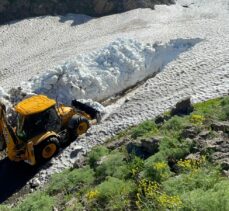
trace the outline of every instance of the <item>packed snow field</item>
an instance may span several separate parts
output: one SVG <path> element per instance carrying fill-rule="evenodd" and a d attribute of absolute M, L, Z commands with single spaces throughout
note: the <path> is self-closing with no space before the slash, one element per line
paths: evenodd
<path fill-rule="evenodd" d="M 46 17 L 29 19 L 9 25 L 0 26 L 0 85 L 6 90 L 20 85 L 25 92 L 44 93 L 68 103 L 72 97 L 100 100 L 110 97 L 144 79 L 157 73 L 155 77 L 150 78 L 143 84 L 118 100 L 115 104 L 109 105 L 106 109 L 109 113 L 100 124 L 92 127 L 87 134 L 70 145 L 55 158 L 51 160 L 51 166 L 40 170 L 36 177 L 45 182 L 50 175 L 63 169 L 69 167 L 87 151 L 92 147 L 103 142 L 120 131 L 128 127 L 139 123 L 144 120 L 152 118 L 175 105 L 177 101 L 189 96 L 196 102 L 228 94 L 229 86 L 229 0 L 207 0 L 203 1 L 191 0 L 179 0 L 175 6 L 157 6 L 155 11 L 147 9 L 139 9 L 122 14 L 90 20 L 86 23 L 71 27 L 71 20 L 64 23 L 58 21 L 60 17 Z M 7 95 L 5 91 L 0 88 L 0 96 Z M 80 17 L 71 15 L 72 20 Z M 32 78 L 29 82 L 25 80 Z"/>

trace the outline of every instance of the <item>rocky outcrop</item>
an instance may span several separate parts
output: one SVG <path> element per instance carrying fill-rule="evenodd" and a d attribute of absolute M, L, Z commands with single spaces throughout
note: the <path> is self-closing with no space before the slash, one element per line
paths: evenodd
<path fill-rule="evenodd" d="M 126 11 L 138 8 L 149 8 L 153 9 L 156 4 L 173 4 L 175 0 L 118 0 L 120 1 L 114 0 L 64 0 L 48 0 L 50 1 L 42 0 L 0 0 L 0 24 L 2 24 L 14 20 L 22 19 L 30 17 L 42 16 L 47 15 L 63 15 L 68 13 L 72 13 L 85 14 L 91 16 L 98 17 L 102 16 Z"/>

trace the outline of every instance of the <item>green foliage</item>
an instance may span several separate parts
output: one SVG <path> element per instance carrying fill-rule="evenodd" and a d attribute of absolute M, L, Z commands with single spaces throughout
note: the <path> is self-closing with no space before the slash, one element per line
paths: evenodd
<path fill-rule="evenodd" d="M 223 98 L 219 98 L 206 101 L 207 102 L 198 103 L 194 105 L 194 114 L 198 114 L 203 116 L 207 119 L 226 120 L 228 119 L 229 110 L 228 109 L 229 101 L 229 97 L 225 97 Z"/>
<path fill-rule="evenodd" d="M 201 189 L 206 190 L 213 188 L 216 183 L 220 181 L 221 176 L 220 175 L 220 171 L 212 166 L 210 168 L 210 166 L 206 168 L 195 169 L 195 170 L 188 173 L 184 173 L 179 175 L 179 176 L 169 178 L 167 181 L 163 182 L 163 186 L 167 193 L 172 194 L 178 195 L 181 194 L 197 189 Z"/>
<path fill-rule="evenodd" d="M 100 207 L 100 209 L 109 210 L 123 210 L 128 207 L 130 202 L 129 199 L 129 194 L 135 190 L 135 186 L 133 182 L 129 181 L 124 181 L 116 178 L 110 177 L 108 179 L 96 187 L 94 191 L 94 199 L 92 196 L 89 200 L 89 206 L 92 206 L 96 203 L 98 207 L 96 208 Z"/>
<path fill-rule="evenodd" d="M 183 129 L 189 124 L 188 119 L 187 117 L 183 117 L 175 116 L 173 117 L 166 122 L 165 123 L 162 127 L 161 131 L 166 133 L 167 132 L 174 133 L 174 132 L 178 133 Z"/>
<path fill-rule="evenodd" d="M 44 193 L 39 192 L 30 195 L 16 208 L 12 210 L 37 210 L 52 210 L 54 202 L 54 196 L 56 201 L 55 206 L 63 208 L 67 210 L 159 210 L 182 210 L 187 211 L 198 210 L 202 211 L 215 210 L 223 211 L 229 210 L 229 180 L 222 177 L 220 169 L 207 162 L 205 158 L 210 152 L 204 152 L 205 156 L 198 160 L 189 160 L 183 159 L 191 152 L 193 145 L 190 141 L 183 140 L 181 135 L 183 130 L 187 126 L 195 126 L 198 131 L 209 126 L 208 122 L 214 120 L 229 120 L 229 96 L 221 99 L 216 99 L 194 105 L 194 112 L 190 115 L 181 117 L 177 116 L 172 117 L 162 125 L 158 126 L 152 121 L 147 121 L 132 129 L 129 129 L 118 135 L 113 140 L 127 136 L 132 139 L 145 138 L 150 138 L 156 135 L 160 136 L 159 147 L 159 151 L 145 160 L 142 159 L 133 154 L 128 154 L 124 149 L 115 150 L 110 152 L 106 147 L 100 146 L 93 149 L 88 155 L 87 166 L 79 169 L 67 170 L 59 174 L 53 176 L 49 185 Z M 70 205 L 65 207 L 66 202 L 70 201 L 74 196 L 76 200 Z M 0 206 L 0 210 L 8 211 L 8 207 Z M 176 168 L 175 174 L 169 167 Z"/>
<path fill-rule="evenodd" d="M 208 211 L 212 210 L 223 211 L 227 211 L 229 208 L 229 183 L 228 179 L 223 181 L 218 182 L 210 189 L 206 190 L 200 189 L 202 188 L 191 190 L 193 191 L 187 192 L 181 195 L 183 202 L 184 205 L 183 210 L 189 210 Z"/>
<path fill-rule="evenodd" d="M 144 211 L 153 210 L 176 210 L 182 207 L 182 202 L 179 196 L 172 196 L 165 193 L 161 188 L 159 183 L 143 179 L 139 181 L 137 190 L 136 199 L 137 197 L 136 204 L 137 208 L 140 210 L 146 210 Z"/>
<path fill-rule="evenodd" d="M 38 211 L 36 210 L 48 211 L 52 210 L 54 205 L 54 199 L 45 193 L 43 192 L 36 192 L 36 193 L 29 195 L 28 198 L 27 198 L 16 208 L 12 210 L 15 211 Z"/>
<path fill-rule="evenodd" d="M 104 177 L 110 176 L 115 177 L 121 179 L 123 179 L 130 175 L 130 169 L 126 162 L 124 160 L 125 157 L 123 153 L 115 151 L 111 153 L 111 154 L 104 158 L 104 160 L 96 169 L 96 175 L 99 180 L 102 180 L 106 178 Z"/>
<path fill-rule="evenodd" d="M 4 205 L 0 205 L 0 211 L 10 211 L 11 210 L 8 206 Z"/>
<path fill-rule="evenodd" d="M 109 152 L 109 151 L 106 147 L 102 146 L 97 146 L 99 147 L 95 147 L 94 150 L 93 148 L 91 152 L 89 152 L 88 157 L 88 162 L 91 167 L 94 168 L 96 167 L 96 164 L 101 158 L 102 157 L 108 154 Z"/>
<path fill-rule="evenodd" d="M 81 189 L 88 186 L 94 182 L 94 171 L 87 166 L 86 167 L 79 169 L 75 169 L 71 171 L 66 171 L 62 173 L 58 174 L 55 174 L 52 178 L 49 187 L 47 188 L 47 192 L 50 194 L 57 194 L 55 193 L 63 192 L 67 193 Z"/>
<path fill-rule="evenodd" d="M 146 121 L 138 126 L 132 129 L 131 133 L 131 137 L 135 139 L 137 139 L 139 137 L 149 137 L 158 133 L 158 129 L 157 126 L 154 121 L 148 121 L 150 120 Z"/>

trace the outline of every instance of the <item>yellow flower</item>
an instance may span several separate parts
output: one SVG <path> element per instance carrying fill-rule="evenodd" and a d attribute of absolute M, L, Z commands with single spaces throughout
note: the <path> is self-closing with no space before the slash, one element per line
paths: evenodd
<path fill-rule="evenodd" d="M 166 169 L 167 165 L 165 162 L 158 162 L 154 164 L 154 168 L 157 170 L 159 170 Z"/>
<path fill-rule="evenodd" d="M 199 125 L 203 124 L 204 120 L 205 122 L 205 119 L 202 115 L 192 114 L 190 118 L 190 121 L 194 124 L 201 124 Z"/>
<path fill-rule="evenodd" d="M 100 193 L 96 190 L 92 190 L 94 191 L 89 191 L 86 195 L 87 199 L 90 200 L 94 200 L 94 199 L 98 198 L 99 194 Z"/>

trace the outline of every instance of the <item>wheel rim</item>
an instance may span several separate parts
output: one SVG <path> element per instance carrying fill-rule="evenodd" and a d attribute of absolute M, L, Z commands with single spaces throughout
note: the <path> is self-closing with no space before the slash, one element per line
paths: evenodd
<path fill-rule="evenodd" d="M 55 153 L 57 149 L 57 146 L 53 143 L 51 143 L 46 146 L 45 147 L 42 151 L 42 157 L 46 159 L 51 158 Z"/>
<path fill-rule="evenodd" d="M 87 123 L 86 122 L 82 122 L 78 125 L 77 130 L 77 135 L 81 135 L 87 132 L 88 128 L 89 128 Z"/>

